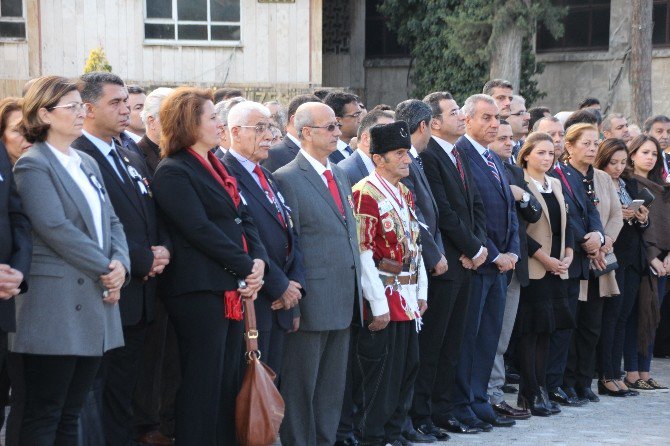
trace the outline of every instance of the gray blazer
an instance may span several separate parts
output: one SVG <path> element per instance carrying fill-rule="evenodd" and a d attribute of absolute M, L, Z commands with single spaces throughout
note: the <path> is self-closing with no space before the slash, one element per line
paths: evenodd
<path fill-rule="evenodd" d="M 360 150 L 356 150 L 351 156 L 343 160 L 336 165 L 343 170 L 344 170 L 348 177 L 350 184 L 353 186 L 370 174 L 362 158 Z"/>
<path fill-rule="evenodd" d="M 360 280 L 360 254 L 355 220 L 350 206 L 351 188 L 344 172 L 331 163 L 332 170 L 346 214 L 346 221 L 342 217 L 334 201 L 322 179 L 303 155 L 299 152 L 295 159 L 273 173 L 292 212 L 292 219 L 300 240 L 306 277 L 306 295 L 299 301 L 300 318 L 300 330 L 313 331 L 342 330 L 349 327 L 352 322 L 362 325 L 362 298 Z M 356 305 L 358 315 L 352 314 Z"/>
<path fill-rule="evenodd" d="M 130 272 L 130 264 L 125 234 L 106 193 L 102 204 L 103 248 L 99 246 L 91 212 L 80 189 L 45 143 L 37 143 L 17 161 L 14 172 L 18 191 L 22 199 L 25 211 L 32 223 L 34 246 L 29 279 L 30 287 L 28 292 L 16 298 L 17 331 L 10 338 L 10 348 L 13 352 L 52 355 L 101 356 L 106 351 L 124 345 L 119 306 L 107 304 L 102 301 L 103 290 L 99 276 L 108 272 L 111 260 L 119 260 Z M 104 184 L 98 165 L 90 156 L 78 151 L 82 161 L 81 167 L 87 176 L 94 174 L 100 184 Z"/>

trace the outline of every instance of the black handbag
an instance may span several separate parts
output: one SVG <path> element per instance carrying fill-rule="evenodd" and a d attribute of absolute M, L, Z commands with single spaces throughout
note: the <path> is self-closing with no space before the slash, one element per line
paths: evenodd
<path fill-rule="evenodd" d="M 606 267 L 605 269 L 601 270 L 593 267 L 592 263 L 591 268 L 593 275 L 597 278 L 610 272 L 615 270 L 619 267 L 617 258 L 613 252 L 612 252 L 605 255 Z"/>
<path fill-rule="evenodd" d="M 655 199 L 655 195 L 647 188 L 645 187 L 640 191 L 638 193 L 638 199 L 640 199 L 644 200 L 644 201 L 643 205 L 648 208 L 652 203 Z"/>

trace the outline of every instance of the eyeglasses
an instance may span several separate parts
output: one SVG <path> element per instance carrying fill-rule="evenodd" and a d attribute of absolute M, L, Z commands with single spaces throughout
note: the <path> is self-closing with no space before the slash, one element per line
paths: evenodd
<path fill-rule="evenodd" d="M 363 111 L 359 111 L 352 114 L 346 114 L 342 116 L 344 117 L 348 117 L 357 118 L 361 116 L 362 112 Z"/>
<path fill-rule="evenodd" d="M 269 130 L 272 131 L 272 129 L 276 128 L 276 126 L 272 124 L 264 123 L 260 123 L 252 126 L 248 125 L 247 126 L 243 125 L 242 125 L 236 127 L 245 128 L 253 128 L 257 134 L 262 134 Z"/>
<path fill-rule="evenodd" d="M 85 104 L 81 102 L 73 102 L 68 104 L 60 105 L 49 107 L 50 110 L 52 110 L 60 108 L 66 109 L 73 112 L 82 111 L 85 109 Z"/>
<path fill-rule="evenodd" d="M 524 110 L 523 110 L 516 113 L 510 113 L 510 116 L 523 116 L 527 115 L 530 116 L 530 113 L 528 111 Z"/>
<path fill-rule="evenodd" d="M 335 131 L 335 128 L 339 128 L 338 129 L 342 127 L 342 124 L 338 123 L 334 124 L 331 123 L 331 124 L 324 126 L 307 126 L 305 127 L 314 128 L 318 128 L 325 129 L 329 132 L 331 132 Z"/>

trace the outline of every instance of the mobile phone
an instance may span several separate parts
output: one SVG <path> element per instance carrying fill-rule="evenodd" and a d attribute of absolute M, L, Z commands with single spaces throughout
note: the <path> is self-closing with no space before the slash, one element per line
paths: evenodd
<path fill-rule="evenodd" d="M 644 200 L 639 199 L 635 199 L 637 200 L 633 200 L 628 206 L 627 209 L 628 209 L 634 212 L 637 212 L 642 205 L 644 204 Z"/>

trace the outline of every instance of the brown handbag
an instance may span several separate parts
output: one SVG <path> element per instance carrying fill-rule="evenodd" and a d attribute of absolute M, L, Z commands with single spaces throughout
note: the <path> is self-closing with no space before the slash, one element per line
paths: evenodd
<path fill-rule="evenodd" d="M 260 354 L 258 347 L 255 310 L 253 300 L 243 298 L 246 348 L 245 358 L 247 362 L 247 366 L 241 388 L 236 400 L 235 416 L 237 440 L 241 446 L 266 446 L 271 445 L 276 441 L 281 423 L 284 416 L 285 403 L 274 383 L 276 375 L 268 366 L 260 361 Z"/>

